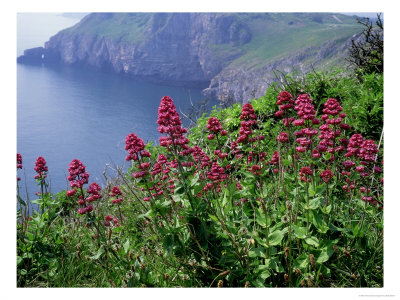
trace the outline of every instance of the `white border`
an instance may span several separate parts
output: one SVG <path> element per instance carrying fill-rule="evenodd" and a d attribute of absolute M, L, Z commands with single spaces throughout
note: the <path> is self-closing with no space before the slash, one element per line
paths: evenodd
<path fill-rule="evenodd" d="M 397 75 L 399 69 L 398 58 L 398 25 L 395 5 L 396 1 L 345 1 L 341 0 L 331 1 L 272 1 L 250 0 L 237 2 L 209 0 L 197 1 L 116 1 L 83 1 L 74 0 L 64 1 L 20 0 L 18 1 L 3 1 L 1 5 L 1 37 L 3 41 L 0 48 L 2 90 L 1 109 L 1 181 L 2 200 L 1 229 L 1 278 L 0 282 L 2 299 L 34 299 L 67 298 L 71 297 L 105 299 L 120 297 L 171 298 L 185 298 L 194 296 L 220 298 L 248 298 L 254 296 L 264 299 L 275 297 L 279 299 L 293 298 L 322 299 L 332 298 L 353 299 L 361 299 L 360 294 L 395 294 L 397 299 L 400 295 L 398 279 L 399 263 L 397 238 L 399 225 L 397 221 L 399 211 L 398 182 L 398 147 L 399 131 L 398 117 L 400 101 L 396 87 Z M 15 195 L 16 109 L 16 12 L 91 12 L 97 11 L 182 12 L 341 12 L 384 12 L 385 30 L 385 223 L 384 289 L 322 289 L 160 289 L 62 289 L 16 289 L 16 264 Z"/>

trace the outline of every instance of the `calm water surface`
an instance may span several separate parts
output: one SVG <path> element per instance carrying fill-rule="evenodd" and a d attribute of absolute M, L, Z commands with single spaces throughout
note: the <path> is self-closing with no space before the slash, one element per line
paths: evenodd
<path fill-rule="evenodd" d="M 34 164 L 38 156 L 42 156 L 46 159 L 49 170 L 52 192 L 57 192 L 67 187 L 66 176 L 69 163 L 76 158 L 81 160 L 90 174 L 89 182 L 97 181 L 100 183 L 104 182 L 103 171 L 107 163 L 113 163 L 120 166 L 127 164 L 124 160 L 126 153 L 124 149 L 126 135 L 133 132 L 146 142 L 158 140 L 159 134 L 157 130 L 157 113 L 160 100 L 165 94 L 173 98 L 179 111 L 186 111 L 191 107 L 190 98 L 195 104 L 205 99 L 199 89 L 165 86 L 142 82 L 116 75 L 67 67 L 51 67 L 24 65 L 17 64 L 17 149 L 23 159 L 23 170 L 18 171 L 24 189 L 24 169 L 26 175 L 26 182 L 31 198 L 38 189 L 33 178 L 35 174 Z M 217 101 L 210 101 L 208 107 L 215 105 Z"/>

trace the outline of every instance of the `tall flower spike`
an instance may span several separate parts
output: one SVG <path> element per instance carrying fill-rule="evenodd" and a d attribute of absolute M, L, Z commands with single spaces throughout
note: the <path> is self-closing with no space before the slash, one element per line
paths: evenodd
<path fill-rule="evenodd" d="M 35 176 L 35 179 L 41 178 L 45 178 L 46 176 L 46 172 L 48 171 L 48 167 L 46 166 L 46 162 L 44 158 L 41 156 L 39 156 L 36 161 L 35 164 L 34 170 L 39 174 Z"/>

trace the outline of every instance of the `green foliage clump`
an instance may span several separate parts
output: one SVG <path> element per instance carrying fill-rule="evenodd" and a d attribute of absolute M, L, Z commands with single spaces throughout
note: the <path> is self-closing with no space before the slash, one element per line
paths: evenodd
<path fill-rule="evenodd" d="M 173 104 L 163 104 L 164 113 L 158 116 L 173 125 L 160 130 L 165 135 L 160 146 L 149 144 L 142 149 L 140 139 L 134 136 L 132 143 L 137 149 L 131 153 L 132 165 L 127 174 L 116 168 L 116 177 L 103 188 L 88 212 L 77 209 L 92 196 L 82 188 L 53 195 L 43 193 L 36 202 L 42 208 L 30 217 L 19 214 L 17 245 L 17 286 L 176 287 L 379 287 L 383 286 L 383 200 L 382 149 L 371 138 L 379 137 L 382 117 L 381 101 L 382 91 L 380 74 L 365 75 L 361 81 L 338 74 L 311 73 L 300 80 L 294 76 L 286 76 L 283 85 L 275 84 L 268 89 L 265 96 L 244 105 L 237 104 L 225 109 L 213 109 L 209 116 L 203 115 L 185 138 Z M 345 125 L 340 133 L 330 136 L 333 151 L 317 151 L 323 133 L 319 125 L 306 118 L 304 125 L 285 124 L 275 113 L 279 109 L 276 103 L 285 88 L 294 96 L 291 103 L 301 94 L 308 93 L 319 119 L 327 98 L 338 98 L 346 115 L 337 122 L 351 124 L 350 130 Z M 336 148 L 360 131 L 364 137 L 354 146 L 356 155 L 346 156 L 346 147 Z M 297 138 L 294 133 L 305 128 L 316 130 L 306 140 Z M 286 117 L 299 118 L 293 108 L 288 108 Z M 337 124 L 325 123 L 330 129 L 337 133 Z M 362 115 L 373 116 L 374 120 L 366 120 Z M 115 186 L 119 187 L 121 194 L 114 194 Z M 304 141 L 306 146 L 298 148 Z"/>

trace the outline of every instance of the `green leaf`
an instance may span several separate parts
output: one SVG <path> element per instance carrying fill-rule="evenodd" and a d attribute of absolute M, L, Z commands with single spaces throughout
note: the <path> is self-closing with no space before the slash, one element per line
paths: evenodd
<path fill-rule="evenodd" d="M 266 227 L 266 223 L 265 216 L 261 209 L 260 208 L 256 210 L 256 220 L 259 225 L 263 227 Z"/>
<path fill-rule="evenodd" d="M 94 256 L 90 257 L 90 259 L 95 260 L 99 259 L 105 252 L 103 246 L 101 246 L 98 250 L 96 254 Z"/>
<path fill-rule="evenodd" d="M 299 270 L 305 271 L 309 262 L 308 259 L 309 259 L 307 254 L 305 253 L 303 253 L 303 254 L 297 257 L 293 263 L 293 267 L 296 268 L 301 269 Z"/>
<path fill-rule="evenodd" d="M 318 231 L 322 233 L 326 233 L 327 232 L 329 228 L 323 220 L 321 216 L 318 212 L 314 211 L 311 211 L 313 216 L 313 222 L 314 226 L 318 229 Z"/>
<path fill-rule="evenodd" d="M 319 242 L 317 238 L 313 236 L 312 237 L 306 238 L 305 241 L 307 244 L 313 246 L 317 248 L 319 244 Z"/>
<path fill-rule="evenodd" d="M 323 208 L 321 209 L 324 214 L 330 214 L 330 213 L 332 209 L 332 205 L 328 205 L 328 206 L 321 207 Z"/>
<path fill-rule="evenodd" d="M 329 260 L 330 257 L 333 253 L 334 252 L 332 247 L 325 247 L 321 249 L 316 259 L 316 262 L 320 264 L 321 264 Z"/>
<path fill-rule="evenodd" d="M 23 260 L 23 258 L 19 256 L 17 256 L 17 265 L 19 265 Z"/>
<path fill-rule="evenodd" d="M 287 159 L 282 159 L 282 161 L 284 165 L 284 166 L 288 167 L 290 165 L 290 161 Z"/>
<path fill-rule="evenodd" d="M 129 238 L 123 245 L 123 246 L 125 253 L 128 253 L 130 244 Z"/>
<path fill-rule="evenodd" d="M 257 273 L 262 280 L 264 280 L 271 276 L 271 271 L 269 269 L 269 264 L 265 264 L 267 265 L 259 265 L 257 268 Z"/>
<path fill-rule="evenodd" d="M 307 231 L 305 227 L 301 227 L 294 225 L 292 225 L 293 231 L 296 237 L 302 239 L 306 238 L 306 233 Z"/>
<path fill-rule="evenodd" d="M 249 257 L 253 258 L 258 257 L 266 258 L 266 250 L 263 248 L 254 248 L 249 251 Z"/>
<path fill-rule="evenodd" d="M 309 206 L 308 209 L 316 209 L 320 207 L 321 203 L 321 197 L 317 197 L 313 199 L 312 198 L 309 202 Z"/>
<path fill-rule="evenodd" d="M 284 236 L 285 232 L 284 230 L 275 230 L 275 231 L 270 234 L 269 233 L 268 239 L 269 237 L 269 246 L 273 246 L 278 245 L 280 244 Z"/>
<path fill-rule="evenodd" d="M 285 272 L 284 271 L 283 265 L 282 267 L 280 260 L 279 262 L 278 258 L 274 257 L 270 259 L 269 264 L 270 268 L 275 271 L 279 273 Z"/>

